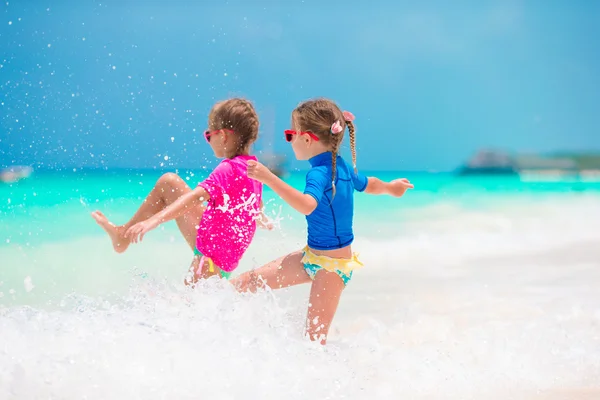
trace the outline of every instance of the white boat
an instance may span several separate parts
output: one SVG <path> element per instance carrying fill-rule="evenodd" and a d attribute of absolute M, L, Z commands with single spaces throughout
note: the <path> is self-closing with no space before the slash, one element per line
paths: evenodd
<path fill-rule="evenodd" d="M 9 183 L 13 183 L 23 179 L 28 178 L 32 173 L 34 169 L 29 166 L 13 166 L 0 170 L 0 182 Z"/>

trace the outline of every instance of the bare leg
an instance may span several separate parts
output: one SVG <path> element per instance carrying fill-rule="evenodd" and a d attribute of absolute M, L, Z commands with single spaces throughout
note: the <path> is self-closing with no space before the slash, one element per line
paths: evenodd
<path fill-rule="evenodd" d="M 184 280 L 184 284 L 193 288 L 197 282 L 201 279 L 206 279 L 212 276 L 216 275 L 220 278 L 221 276 L 216 265 L 214 270 L 212 273 L 209 268 L 209 264 L 206 259 L 202 266 L 200 263 L 201 257 L 195 256 L 191 264 L 187 275 Z"/>
<path fill-rule="evenodd" d="M 297 251 L 282 257 L 267 264 L 257 269 L 246 272 L 235 278 L 230 281 L 238 291 L 243 292 L 249 291 L 254 292 L 259 288 L 267 286 L 273 289 L 277 289 L 296 285 L 311 282 L 310 278 L 304 269 L 302 262 L 303 252 Z"/>
<path fill-rule="evenodd" d="M 306 325 L 306 333 L 312 341 L 320 341 L 321 345 L 326 345 L 327 336 L 333 319 L 335 315 L 344 286 L 343 280 L 335 273 L 324 270 L 320 270 L 316 275 L 311 287 Z"/>
<path fill-rule="evenodd" d="M 307 318 L 306 332 L 311 340 L 326 344 L 327 335 L 336 312 L 342 292 L 345 286 L 341 278 L 336 273 L 320 270 L 312 283 Z M 260 268 L 246 272 L 230 281 L 238 291 L 243 292 L 249 291 L 254 293 L 259 288 L 267 286 L 273 289 L 277 289 L 296 285 L 311 282 L 311 278 L 307 274 L 302 263 L 303 251 L 298 251 L 273 261 Z"/>
<path fill-rule="evenodd" d="M 181 196 L 191 191 L 190 187 L 177 175 L 172 173 L 168 173 L 161 176 L 152 190 L 133 217 L 125 225 L 117 226 L 112 223 L 99 211 L 92 212 L 92 216 L 96 221 L 107 233 L 112 241 L 113 247 L 116 252 L 121 253 L 125 251 L 130 243 L 124 236 L 127 229 L 137 223 L 147 219 L 176 201 Z M 177 224 L 182 234 L 191 248 L 193 249 L 195 245 L 197 230 L 199 224 L 204 210 L 204 206 L 200 206 L 190 210 L 182 216 L 176 219 Z"/>

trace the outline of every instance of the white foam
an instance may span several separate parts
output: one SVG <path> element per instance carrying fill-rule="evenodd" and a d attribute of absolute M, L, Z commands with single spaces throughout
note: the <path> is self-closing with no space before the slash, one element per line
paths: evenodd
<path fill-rule="evenodd" d="M 226 282 L 209 280 L 192 292 L 180 285 L 192 256 L 172 227 L 148 235 L 144 242 L 121 255 L 111 253 L 108 239 L 100 235 L 24 248 L 14 244 L 1 248 L 0 349 L 0 398 L 132 399 L 189 398 L 333 399 L 464 398 L 523 398 L 535 392 L 596 386 L 600 375 L 600 291 L 600 246 L 591 221 L 598 218 L 597 197 L 564 198 L 540 201 L 503 202 L 475 212 L 450 203 L 415 211 L 406 223 L 387 234 L 373 232 L 388 229 L 384 222 L 358 221 L 356 246 L 366 267 L 358 271 L 343 295 L 327 347 L 323 348 L 302 338 L 309 286 L 251 295 L 237 295 Z M 284 219 L 281 231 L 260 232 L 243 261 L 240 272 L 302 247 L 305 233 Z M 27 292 L 22 284 L 27 276 L 36 288 Z"/>
<path fill-rule="evenodd" d="M 359 308 L 355 293 L 351 302 L 342 307 L 336 329 L 328 347 L 322 348 L 301 338 L 305 300 L 281 301 L 281 297 L 266 293 L 255 295 L 237 295 L 223 282 L 208 282 L 193 293 L 149 281 L 137 284 L 130 294 L 116 303 L 76 296 L 65 299 L 58 310 L 40 310 L 27 307 L 14 307 L 0 311 L 0 328 L 3 338 L 0 348 L 0 398 L 135 398 L 154 399 L 168 397 L 182 398 L 293 398 L 396 398 L 400 395 L 432 395 L 445 397 L 493 394 L 508 389 L 514 391 L 590 384 L 600 369 L 597 353 L 600 343 L 595 327 L 600 321 L 597 303 L 579 301 L 561 304 L 568 296 L 555 295 L 555 305 L 533 302 L 522 296 L 512 301 L 492 292 L 465 290 L 440 290 L 439 282 L 395 297 L 391 302 L 380 297 Z M 365 312 L 369 305 L 380 307 L 376 313 Z M 354 292 L 366 289 L 362 283 Z"/>

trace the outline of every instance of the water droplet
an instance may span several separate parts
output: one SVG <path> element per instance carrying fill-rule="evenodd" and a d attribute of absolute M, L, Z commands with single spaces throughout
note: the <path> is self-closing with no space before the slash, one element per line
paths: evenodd
<path fill-rule="evenodd" d="M 30 292 L 35 287 L 32 283 L 31 277 L 29 276 L 27 276 L 24 280 L 24 285 L 26 292 Z"/>
<path fill-rule="evenodd" d="M 225 72 L 224 75 L 225 77 L 229 75 Z"/>
<path fill-rule="evenodd" d="M 82 41 L 86 41 L 86 38 L 84 37 L 83 36 Z"/>
<path fill-rule="evenodd" d="M 48 44 L 47 47 L 50 48 L 51 46 L 51 44 Z"/>
<path fill-rule="evenodd" d="M 166 161 L 169 159 L 168 155 L 165 155 L 164 158 L 165 162 Z"/>
<path fill-rule="evenodd" d="M 171 142 L 174 142 L 175 138 L 173 137 L 171 137 Z"/>
<path fill-rule="evenodd" d="M 112 69 L 115 70 L 116 70 L 116 66 L 112 66 Z"/>
<path fill-rule="evenodd" d="M 10 21 L 9 20 L 8 25 L 12 25 L 12 21 Z"/>

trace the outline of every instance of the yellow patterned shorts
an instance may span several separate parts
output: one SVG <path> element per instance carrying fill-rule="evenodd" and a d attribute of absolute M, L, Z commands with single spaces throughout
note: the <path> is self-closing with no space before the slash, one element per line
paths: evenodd
<path fill-rule="evenodd" d="M 306 246 L 303 250 L 304 254 L 302 261 L 305 270 L 311 279 L 314 279 L 318 271 L 323 270 L 336 273 L 343 281 L 345 286 L 350 280 L 354 270 L 361 268 L 364 266 L 358 259 L 358 254 L 354 253 L 350 259 L 337 258 L 333 258 L 321 255 L 316 255 Z"/>

